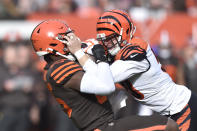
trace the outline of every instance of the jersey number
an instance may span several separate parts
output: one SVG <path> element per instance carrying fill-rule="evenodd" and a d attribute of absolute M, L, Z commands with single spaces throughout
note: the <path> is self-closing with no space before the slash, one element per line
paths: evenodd
<path fill-rule="evenodd" d="M 129 80 L 126 81 L 121 84 L 128 90 L 129 90 L 132 95 L 136 98 L 141 100 L 144 99 L 144 95 L 139 91 L 134 88 L 132 84 Z"/>
<path fill-rule="evenodd" d="M 102 104 L 107 101 L 107 97 L 106 96 L 102 96 L 96 95 L 97 101 L 101 104 Z"/>
<path fill-rule="evenodd" d="M 56 100 L 61 106 L 64 110 L 66 113 L 67 111 L 67 113 L 70 119 L 72 111 L 72 110 L 62 99 L 58 98 L 56 98 Z"/>

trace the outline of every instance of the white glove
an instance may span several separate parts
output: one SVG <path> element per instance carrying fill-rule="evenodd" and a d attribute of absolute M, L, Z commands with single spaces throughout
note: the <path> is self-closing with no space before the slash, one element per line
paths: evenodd
<path fill-rule="evenodd" d="M 97 44 L 99 44 L 99 43 L 96 39 L 92 38 L 91 39 L 87 39 L 87 40 L 82 42 L 82 49 L 84 52 L 85 53 L 90 54 L 88 55 L 93 55 L 92 50 L 93 46 Z"/>

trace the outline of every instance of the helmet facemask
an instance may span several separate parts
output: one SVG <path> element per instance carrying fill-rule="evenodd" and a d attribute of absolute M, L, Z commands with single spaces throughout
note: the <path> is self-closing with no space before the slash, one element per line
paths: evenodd
<path fill-rule="evenodd" d="M 110 10 L 112 11 L 107 11 L 100 16 L 97 22 L 97 40 L 101 41 L 101 43 L 105 46 L 107 46 L 107 52 L 113 56 L 116 55 L 121 48 L 128 43 L 133 36 L 135 32 L 135 27 L 132 22 L 129 16 L 129 15 L 122 11 L 116 10 Z M 113 45 L 112 47 L 114 48 L 110 48 L 110 43 L 111 44 Z M 114 34 L 116 34 L 116 37 L 114 37 Z M 116 38 L 115 40 L 111 38 Z M 109 45 L 107 45 L 108 43 Z"/>
<path fill-rule="evenodd" d="M 74 31 L 72 30 L 70 30 L 65 33 L 60 33 L 54 38 L 57 40 L 63 43 L 61 44 L 64 44 L 64 49 L 63 47 L 64 54 L 62 54 L 59 52 L 52 49 L 54 51 L 56 52 L 53 54 L 60 55 L 61 56 L 69 59 L 75 61 L 76 59 L 69 51 L 66 44 L 67 43 L 67 39 L 66 39 L 63 37 L 70 33 L 74 33 Z M 47 49 L 52 50 L 50 48 Z"/>
<path fill-rule="evenodd" d="M 121 46 L 120 46 L 122 42 L 122 36 L 117 34 L 118 33 L 114 33 L 108 36 L 105 36 L 104 32 L 103 34 L 98 34 L 97 36 L 97 40 L 100 41 L 100 42 L 104 47 L 107 52 L 112 56 L 115 56 L 121 48 Z"/>

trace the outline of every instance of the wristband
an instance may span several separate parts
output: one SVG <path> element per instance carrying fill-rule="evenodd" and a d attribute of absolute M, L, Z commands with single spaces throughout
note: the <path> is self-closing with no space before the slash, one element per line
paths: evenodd
<path fill-rule="evenodd" d="M 86 54 L 80 49 L 81 50 L 79 50 L 74 53 L 75 57 L 79 60 L 81 58 Z"/>

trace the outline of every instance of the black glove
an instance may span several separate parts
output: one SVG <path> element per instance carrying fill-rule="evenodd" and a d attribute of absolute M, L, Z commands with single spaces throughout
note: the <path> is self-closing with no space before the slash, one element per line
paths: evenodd
<path fill-rule="evenodd" d="M 105 51 L 102 45 L 98 44 L 94 45 L 94 47 L 92 48 L 92 52 L 96 60 L 96 63 L 103 62 L 107 62 L 107 58 L 105 54 Z"/>

